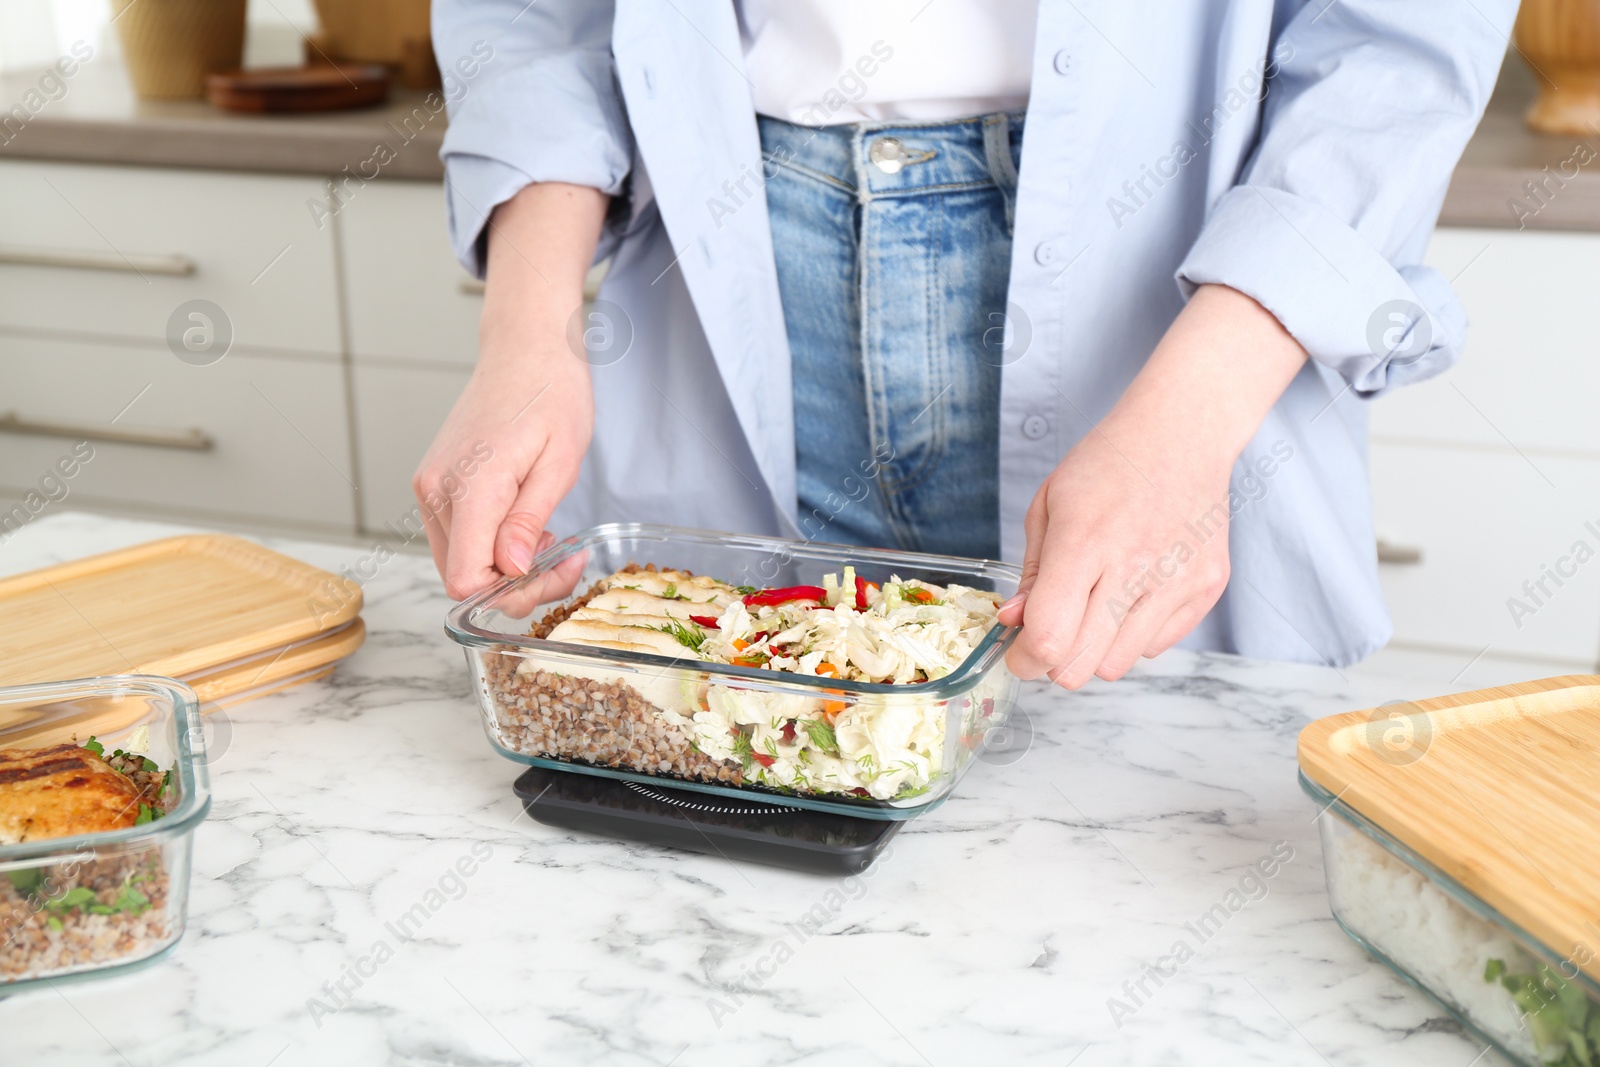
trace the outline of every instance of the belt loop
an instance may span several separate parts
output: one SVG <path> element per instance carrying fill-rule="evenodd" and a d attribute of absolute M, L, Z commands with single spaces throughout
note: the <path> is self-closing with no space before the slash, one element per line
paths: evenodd
<path fill-rule="evenodd" d="M 849 140 L 851 163 L 856 184 L 858 203 L 865 205 L 872 200 L 870 176 L 867 170 L 867 131 L 863 123 L 855 123 L 850 126 L 850 136 Z"/>
<path fill-rule="evenodd" d="M 986 116 L 983 121 L 985 154 L 990 176 L 1003 197 L 1009 234 L 1014 231 L 1015 206 L 1018 175 L 1010 144 L 1010 117 L 1004 112 Z"/>

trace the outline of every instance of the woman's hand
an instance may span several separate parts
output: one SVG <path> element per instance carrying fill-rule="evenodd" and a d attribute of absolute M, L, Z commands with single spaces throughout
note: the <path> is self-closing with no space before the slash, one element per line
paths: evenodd
<path fill-rule="evenodd" d="M 1235 289 L 1203 285 L 1176 320 L 1139 375 L 1106 418 L 1071 450 L 1037 492 L 1025 518 L 1026 548 L 1020 592 L 1001 607 L 1001 622 L 1022 627 L 1007 659 L 1012 671 L 1026 680 L 1043 675 L 1068 688 L 1077 689 L 1095 675 L 1111 681 L 1125 674 L 1140 657 L 1160 654 L 1190 632 L 1222 595 L 1229 575 L 1228 497 L 1231 466 L 1304 361 L 1307 355 L 1271 314 Z"/>
<path fill-rule="evenodd" d="M 606 211 L 607 197 L 592 188 L 551 183 L 530 185 L 495 211 L 489 226 L 487 282 L 477 367 L 413 478 L 434 559 L 450 597 L 463 600 L 506 576 L 525 574 L 531 559 L 554 539 L 544 528 L 552 512 L 575 483 L 593 428 L 593 398 L 587 364 L 569 342 L 569 327 L 582 307 L 582 287 Z"/>
<path fill-rule="evenodd" d="M 450 597 L 463 600 L 507 576 L 524 574 L 532 558 L 555 540 L 544 528 L 552 511 L 575 483 L 593 423 L 592 396 L 585 367 L 568 353 L 557 350 L 539 362 L 540 371 L 518 367 L 478 368 L 453 408 L 414 477 L 413 488 L 421 504 L 433 558 Z M 563 364 L 577 364 L 576 372 Z"/>

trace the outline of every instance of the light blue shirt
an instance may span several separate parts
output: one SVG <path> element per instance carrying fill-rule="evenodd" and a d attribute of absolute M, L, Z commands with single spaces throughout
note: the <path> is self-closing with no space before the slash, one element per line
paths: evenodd
<path fill-rule="evenodd" d="M 1348 664 L 1381 647 L 1391 632 L 1376 573 L 1366 456 L 1366 399 L 1444 370 L 1460 356 L 1465 317 L 1446 279 L 1420 263 L 1455 163 L 1488 101 L 1516 11 L 1516 0 L 1180 0 L 1041 0 L 1018 196 L 1010 288 L 1014 357 L 1004 371 L 1001 406 L 1001 517 L 1005 557 L 1021 558 L 1023 513 L 1042 480 L 1118 399 L 1197 285 L 1220 282 L 1246 293 L 1272 312 L 1313 357 L 1270 413 L 1234 468 L 1229 589 L 1185 645 L 1266 658 Z M 462 263 L 482 274 L 486 214 L 531 181 L 589 184 L 616 197 L 599 254 L 614 259 L 601 297 L 628 355 L 595 371 L 596 433 L 578 485 L 551 523 L 558 530 L 624 519 L 797 536 L 790 366 L 763 196 L 758 138 L 733 0 L 434 0 L 434 40 L 444 70 L 486 41 L 495 53 L 452 106 L 444 149 L 450 229 Z M 1197 515 L 1191 548 L 1213 527 Z"/>

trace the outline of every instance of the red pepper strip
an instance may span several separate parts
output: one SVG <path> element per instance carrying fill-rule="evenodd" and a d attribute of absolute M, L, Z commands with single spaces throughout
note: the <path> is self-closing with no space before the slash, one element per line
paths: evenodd
<path fill-rule="evenodd" d="M 688 617 L 690 621 L 702 627 L 714 630 L 720 629 L 717 618 L 708 616 L 696 616 L 692 615 Z"/>
<path fill-rule="evenodd" d="M 775 758 L 769 755 L 758 752 L 751 753 L 753 759 L 764 767 L 771 767 L 775 762 Z"/>
<path fill-rule="evenodd" d="M 795 743 L 796 735 L 795 721 L 791 720 L 785 722 L 781 730 L 780 736 L 785 744 L 792 745 Z"/>
<path fill-rule="evenodd" d="M 855 576 L 855 605 L 857 610 L 862 611 L 868 610 L 867 593 L 867 581 L 859 574 Z"/>
<path fill-rule="evenodd" d="M 743 603 L 748 607 L 780 604 L 796 600 L 807 600 L 824 601 L 827 593 L 822 587 L 805 585 L 785 588 L 762 590 L 743 597 Z"/>

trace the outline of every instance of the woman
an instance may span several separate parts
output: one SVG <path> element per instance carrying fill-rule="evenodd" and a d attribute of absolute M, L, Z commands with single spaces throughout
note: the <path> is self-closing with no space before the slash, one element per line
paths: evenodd
<path fill-rule="evenodd" d="M 442 68 L 490 41 L 495 55 L 453 110 L 444 149 L 451 232 L 463 264 L 488 278 L 477 370 L 416 476 L 424 497 L 481 441 L 494 450 L 462 497 L 433 518 L 429 537 L 449 594 L 460 598 L 525 567 L 553 529 L 630 519 L 1021 559 L 1025 580 L 1001 618 L 1023 628 L 1009 658 L 1016 673 L 1078 687 L 1095 675 L 1111 680 L 1171 645 L 1346 665 L 1381 647 L 1390 632 L 1377 581 L 1365 467 L 1365 400 L 1443 370 L 1458 357 L 1465 319 L 1445 279 L 1419 265 L 1451 172 L 1493 89 L 1516 3 L 1484 0 L 1467 11 L 1421 0 L 1261 0 L 852 3 L 848 0 L 436 0 L 433 28 Z M 579 308 L 584 274 L 595 257 L 612 258 L 601 301 L 587 317 Z"/>

